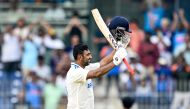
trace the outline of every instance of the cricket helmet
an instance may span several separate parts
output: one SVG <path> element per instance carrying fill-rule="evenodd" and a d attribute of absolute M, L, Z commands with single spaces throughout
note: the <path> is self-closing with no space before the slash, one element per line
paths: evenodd
<path fill-rule="evenodd" d="M 122 44 L 124 46 L 122 47 L 127 47 L 127 45 L 128 45 L 130 41 L 130 37 L 131 37 L 129 33 L 131 33 L 131 30 L 129 28 L 129 24 L 128 20 L 124 17 L 120 16 L 116 16 L 114 17 L 113 17 L 108 25 L 108 27 L 113 36 L 117 42 Z"/>
<path fill-rule="evenodd" d="M 131 33 L 131 30 L 129 28 L 129 23 L 127 19 L 125 17 L 121 16 L 115 16 L 115 18 L 114 16 L 108 25 L 108 28 L 111 30 L 119 28 L 117 29 L 123 29 L 123 30 L 128 32 Z"/>

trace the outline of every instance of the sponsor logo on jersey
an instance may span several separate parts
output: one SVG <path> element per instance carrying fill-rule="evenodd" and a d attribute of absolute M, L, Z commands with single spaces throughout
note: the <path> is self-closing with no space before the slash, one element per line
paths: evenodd
<path fill-rule="evenodd" d="M 92 80 L 88 80 L 87 83 L 87 88 L 93 88 L 93 84 Z"/>

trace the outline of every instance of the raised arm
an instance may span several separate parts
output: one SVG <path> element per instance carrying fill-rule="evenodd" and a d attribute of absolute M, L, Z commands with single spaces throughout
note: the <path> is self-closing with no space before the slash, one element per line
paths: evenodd
<path fill-rule="evenodd" d="M 185 10 L 181 9 L 179 11 L 179 16 L 183 25 L 185 28 L 185 29 L 189 29 L 189 24 L 185 17 L 184 12 L 184 11 Z"/>
<path fill-rule="evenodd" d="M 100 67 L 104 66 L 108 64 L 113 61 L 113 57 L 116 51 L 117 50 L 113 50 L 109 55 L 103 58 L 100 62 Z"/>
<path fill-rule="evenodd" d="M 110 63 L 95 70 L 93 70 L 89 71 L 87 75 L 87 79 L 96 78 L 100 77 L 105 74 L 112 69 L 115 65 L 113 62 L 110 62 Z"/>
<path fill-rule="evenodd" d="M 119 65 L 126 56 L 127 54 L 125 48 L 119 48 L 116 52 L 114 51 L 109 55 L 100 61 L 102 61 L 100 68 L 93 70 L 89 71 L 87 75 L 87 79 L 100 77 L 105 74 L 109 71 L 115 66 Z M 105 62 L 108 61 L 110 62 Z"/>
<path fill-rule="evenodd" d="M 179 20 L 178 17 L 177 13 L 175 11 L 173 14 L 173 20 L 171 26 L 171 31 L 175 31 L 177 27 L 179 21 L 177 20 Z"/>

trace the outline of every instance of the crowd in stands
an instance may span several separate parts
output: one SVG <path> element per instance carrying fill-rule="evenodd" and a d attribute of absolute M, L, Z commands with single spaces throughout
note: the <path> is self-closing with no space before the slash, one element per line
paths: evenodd
<path fill-rule="evenodd" d="M 183 9 L 181 9 L 172 12 L 172 17 L 170 18 L 162 6 L 159 2 L 153 2 L 148 4 L 147 8 L 144 14 L 144 28 L 140 28 L 140 22 L 136 19 L 130 19 L 130 29 L 132 30 L 130 43 L 127 49 L 128 53 L 128 59 L 131 65 L 137 73 L 133 76 L 128 72 L 126 66 L 122 65 L 111 70 L 108 75 L 106 75 L 108 85 L 105 89 L 106 98 L 108 96 L 110 84 L 113 82 L 112 79 L 115 79 L 118 86 L 118 90 L 120 93 L 136 99 L 136 102 L 144 104 L 148 103 L 151 104 L 156 104 L 159 106 L 166 104 L 169 106 L 164 108 L 169 109 L 188 109 L 190 102 L 190 89 L 189 85 L 190 75 L 190 27 L 189 23 L 186 18 L 186 14 Z M 93 39 L 94 43 L 98 44 L 97 50 L 100 52 L 100 56 L 101 58 L 110 52 L 111 47 L 107 44 L 105 40 L 102 40 L 103 36 L 98 30 Z"/>
<path fill-rule="evenodd" d="M 58 36 L 56 31 L 49 23 L 45 21 L 34 23 L 29 23 L 23 18 L 18 19 L 16 25 L 9 24 L 5 26 L 5 29 L 1 31 L 1 56 L 1 67 L 0 78 L 2 78 L 2 84 L 0 85 L 1 97 L 0 104 L 5 104 L 0 106 L 0 108 L 12 108 L 14 107 L 18 109 L 22 106 L 26 106 L 35 109 L 41 109 L 43 105 L 44 109 L 54 109 L 58 108 L 60 102 L 63 104 L 62 107 L 65 107 L 66 102 L 65 77 L 67 71 L 70 66 L 71 61 L 73 61 L 72 50 L 75 45 L 84 41 L 87 34 L 87 29 L 80 21 L 78 15 L 76 11 L 74 11 L 69 23 L 65 28 L 64 33 L 64 37 Z"/>
<path fill-rule="evenodd" d="M 64 33 L 63 36 L 59 36 L 53 26 L 47 22 L 43 21 L 32 23 L 28 23 L 24 17 L 18 19 L 16 25 L 6 25 L 4 30 L 0 31 L 0 54 L 1 66 L 0 78 L 3 82 L 0 82 L 0 104 L 0 108 L 14 108 L 18 109 L 23 106 L 30 107 L 34 109 L 40 109 L 43 107 L 46 109 L 55 109 L 59 107 L 58 103 L 66 104 L 65 76 L 70 65 L 70 62 L 73 61 L 72 50 L 75 45 L 82 42 L 87 43 L 88 28 L 81 23 L 79 18 L 77 12 L 74 12 L 70 20 L 64 29 Z M 179 9 L 178 11 L 173 11 L 173 17 L 171 18 L 167 17 L 163 7 L 155 2 L 149 5 L 144 15 L 144 28 L 141 28 L 137 19 L 130 19 L 130 27 L 132 31 L 130 44 L 127 49 L 128 53 L 128 59 L 136 74 L 131 76 L 124 64 L 116 67 L 105 76 L 108 84 L 105 88 L 105 98 L 109 98 L 109 92 L 113 77 L 117 84 L 118 92 L 123 95 L 130 97 L 129 99 L 134 98 L 136 102 L 144 104 L 149 103 L 164 104 L 168 104 L 171 109 L 177 109 L 180 107 L 187 109 L 190 103 L 190 87 L 189 83 L 190 77 L 190 28 L 183 9 Z M 93 35 L 93 43 L 97 49 L 96 54 L 99 54 L 99 59 L 109 54 L 112 49 L 99 30 Z M 52 8 L 48 10 L 43 16 L 47 19 L 65 19 L 64 11 L 54 10 L 56 5 L 52 5 Z M 59 13 L 57 17 L 51 14 L 55 12 Z M 22 0 L 26 2 L 34 2 L 34 0 Z M 45 2 L 49 0 L 35 0 L 41 2 Z M 62 2 L 67 0 L 56 0 Z M 110 18 L 106 19 L 109 23 Z"/>

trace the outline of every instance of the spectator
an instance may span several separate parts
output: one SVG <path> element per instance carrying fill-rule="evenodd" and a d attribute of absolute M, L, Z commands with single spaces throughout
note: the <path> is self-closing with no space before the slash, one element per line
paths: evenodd
<path fill-rule="evenodd" d="M 130 43 L 130 47 L 136 52 L 138 52 L 138 49 L 140 45 L 144 39 L 145 38 L 145 34 L 144 31 L 139 28 L 139 23 L 137 19 L 132 19 L 130 22 L 130 26 L 131 32 L 132 30 L 131 37 L 132 37 Z"/>
<path fill-rule="evenodd" d="M 151 44 L 150 37 L 150 33 L 146 33 L 145 39 L 144 40 L 139 48 L 138 53 L 139 53 L 140 61 L 145 67 L 147 69 L 146 72 L 147 75 L 150 76 L 151 79 L 153 79 L 154 85 L 156 81 L 154 73 L 154 69 L 157 63 L 157 61 L 159 57 L 159 53 L 157 45 L 156 45 L 152 43 Z"/>
<path fill-rule="evenodd" d="M 126 68 L 125 69 L 126 65 L 123 64 L 121 65 L 119 71 L 120 69 L 120 84 L 121 88 L 119 89 L 123 92 L 121 94 L 125 93 L 124 94 L 127 92 L 130 96 L 133 96 L 134 94 L 134 92 L 136 88 L 136 82 L 137 78 L 135 76 L 137 75 L 133 76 L 127 73 Z"/>
<path fill-rule="evenodd" d="M 60 100 L 61 100 L 62 96 L 62 88 L 56 85 L 56 83 L 57 75 L 55 74 L 54 73 L 51 77 L 51 82 L 46 84 L 44 90 L 44 96 L 45 104 L 44 109 L 58 109 Z"/>
<path fill-rule="evenodd" d="M 172 33 L 170 32 L 172 32 L 171 29 L 171 21 L 167 18 L 165 17 L 161 19 L 161 31 L 163 35 L 163 37 L 171 38 Z"/>
<path fill-rule="evenodd" d="M 65 80 L 65 75 L 66 77 L 67 72 L 69 69 L 71 65 L 71 58 L 70 60 L 69 56 L 67 52 L 64 52 L 62 55 L 62 56 L 56 67 L 56 71 L 59 75 L 57 77 L 56 84 L 60 86 L 62 89 L 64 97 L 65 96 L 66 96 Z"/>
<path fill-rule="evenodd" d="M 159 56 L 159 54 L 157 46 L 155 44 L 151 43 L 150 38 L 150 36 L 151 38 L 150 33 L 146 33 L 146 36 L 144 40 L 141 44 L 141 46 L 140 46 L 138 51 L 139 53 L 140 59 L 143 65 L 145 65 L 147 67 L 151 66 L 155 66 L 157 62 L 157 60 Z"/>
<path fill-rule="evenodd" d="M 62 50 L 65 46 L 63 42 L 62 43 L 61 39 L 58 38 L 60 37 L 58 37 L 56 32 L 55 29 L 52 28 L 48 30 L 48 32 L 50 36 L 46 37 L 45 36 L 44 43 L 45 47 L 52 50 L 53 49 L 57 49 L 62 48 Z"/>
<path fill-rule="evenodd" d="M 78 13 L 79 12 L 74 11 L 73 13 L 73 17 L 72 15 L 71 19 L 66 27 L 65 26 L 64 35 L 65 41 L 70 41 L 71 37 L 71 36 L 76 35 L 78 35 L 80 40 L 80 43 L 84 41 L 88 41 L 86 40 L 87 36 L 87 29 L 82 23 L 80 20 Z M 67 43 L 67 45 L 70 45 L 70 43 Z"/>
<path fill-rule="evenodd" d="M 179 108 L 184 109 L 188 109 L 190 106 L 189 104 L 190 100 L 190 87 L 189 83 L 190 77 L 190 70 L 188 70 L 188 67 L 183 57 L 183 56 L 180 55 L 180 56 L 176 58 L 172 66 L 171 67 L 174 78 L 176 82 L 176 89 L 175 89 L 173 101 L 171 105 L 171 109 L 177 109 Z"/>
<path fill-rule="evenodd" d="M 38 32 L 38 34 L 33 36 L 33 38 L 32 38 L 35 44 L 37 45 L 39 52 L 40 55 L 45 55 L 46 51 L 46 48 L 44 42 L 45 42 L 45 38 L 48 37 L 49 37 L 46 33 L 46 32 L 45 28 L 41 27 L 39 27 Z"/>
<path fill-rule="evenodd" d="M 137 97 L 151 97 L 153 93 L 153 90 L 150 84 L 149 85 L 146 77 L 141 77 L 140 82 L 140 86 L 139 84 L 136 88 L 136 92 L 135 93 Z"/>
<path fill-rule="evenodd" d="M 181 51 L 177 49 L 179 46 L 185 43 L 185 39 L 184 41 L 186 34 L 187 30 L 189 29 L 189 25 L 185 17 L 183 9 L 181 9 L 177 12 L 174 12 L 173 19 L 174 19 L 172 23 L 172 29 L 173 33 L 172 42 L 173 48 L 172 46 L 173 50 L 173 54 L 176 58 L 179 54 L 179 51 Z"/>
<path fill-rule="evenodd" d="M 26 22 L 24 18 L 20 18 L 17 22 L 17 24 L 13 32 L 15 36 L 18 36 L 21 40 L 25 40 L 28 36 L 30 32 L 29 28 L 26 26 Z"/>
<path fill-rule="evenodd" d="M 20 65 L 21 55 L 21 46 L 19 41 L 19 37 L 18 37 L 13 34 L 13 29 L 10 25 L 6 27 L 6 32 L 4 33 L 2 46 L 1 53 L 2 53 L 1 58 L 4 68 L 4 71 L 7 72 L 11 73 L 12 71 L 12 73 L 19 69 L 20 68 L 19 63 Z"/>
<path fill-rule="evenodd" d="M 162 57 L 168 60 L 168 63 L 166 64 L 171 65 L 172 63 L 172 55 L 169 51 L 169 49 L 171 46 L 170 36 L 165 36 L 163 32 L 159 29 L 158 29 L 154 32 L 156 32 L 156 35 L 151 37 L 150 39 L 153 44 L 157 45 L 158 51 L 159 49 L 160 57 Z"/>
<path fill-rule="evenodd" d="M 160 27 L 160 23 L 164 13 L 163 7 L 160 5 L 155 1 L 153 3 L 153 7 L 150 8 L 145 14 L 145 18 L 144 29 L 145 31 L 153 33 L 155 28 L 159 28 Z"/>
<path fill-rule="evenodd" d="M 53 73 L 58 73 L 55 71 L 57 71 L 56 67 L 61 60 L 63 53 L 63 49 L 62 48 L 58 48 L 58 49 L 53 50 L 53 52 L 50 58 L 50 63 L 49 61 L 50 65 L 52 74 Z"/>
<path fill-rule="evenodd" d="M 65 13 L 64 9 L 61 7 L 57 7 L 59 6 L 55 3 L 52 3 L 51 6 L 51 8 L 47 9 L 45 13 L 44 18 L 47 20 L 53 20 L 58 21 L 56 20 L 61 20 L 61 21 L 65 19 L 66 16 Z"/>
<path fill-rule="evenodd" d="M 63 78 L 65 77 L 67 72 L 69 69 L 70 68 L 71 60 L 69 56 L 68 52 L 64 51 L 62 54 L 61 58 L 59 62 L 56 67 L 56 72 L 60 74 Z"/>
<path fill-rule="evenodd" d="M 58 38 L 55 30 L 51 28 L 49 28 L 48 32 L 50 36 L 46 37 L 45 36 L 44 43 L 44 44 L 46 48 L 46 55 L 45 60 L 46 58 L 46 62 L 49 66 L 50 62 L 50 61 L 53 51 L 56 50 L 62 49 L 62 51 L 65 47 L 65 44 L 61 41 L 62 40 Z"/>
<path fill-rule="evenodd" d="M 157 91 L 163 93 L 171 93 L 172 91 L 172 87 L 173 89 L 171 81 L 172 75 L 172 73 L 169 66 L 167 64 L 167 59 L 160 57 L 158 61 L 158 65 L 159 64 L 156 68 L 155 71 L 158 77 Z"/>
<path fill-rule="evenodd" d="M 162 57 L 160 57 L 158 61 L 158 66 L 157 66 L 155 71 L 157 75 L 157 80 L 156 89 L 156 93 L 157 91 L 159 95 L 158 98 L 158 104 L 163 105 L 165 103 L 169 103 L 167 104 L 171 103 L 172 96 L 173 92 L 173 88 L 174 84 L 173 86 L 174 82 L 173 84 L 172 74 L 171 70 L 167 63 L 167 59 L 166 59 Z"/>
<path fill-rule="evenodd" d="M 31 35 L 27 37 L 25 41 L 24 39 L 23 46 L 23 53 L 21 63 L 23 72 L 25 77 L 27 76 L 29 72 L 28 71 L 32 70 L 37 64 L 37 59 L 39 52 L 38 54 L 38 49 L 36 44 L 33 42 L 32 37 Z"/>
<path fill-rule="evenodd" d="M 190 66 L 190 57 L 189 59 L 190 55 L 190 31 L 189 31 L 187 36 L 186 36 L 185 40 L 186 44 L 185 42 L 186 46 L 186 48 L 184 52 L 183 51 L 183 56 L 187 64 Z"/>
<path fill-rule="evenodd" d="M 190 30 L 189 30 L 186 35 L 185 38 L 185 43 L 181 45 L 177 48 L 175 49 L 178 49 L 178 52 L 183 55 L 184 58 L 187 64 L 190 65 L 190 57 L 189 59 L 190 55 Z"/>
<path fill-rule="evenodd" d="M 49 66 L 45 65 L 45 61 L 43 56 L 39 55 L 38 58 L 38 63 L 37 64 L 33 69 L 36 73 L 37 76 L 44 81 L 46 81 L 50 80 L 51 75 L 50 68 Z"/>
<path fill-rule="evenodd" d="M 161 20 L 162 22 L 161 21 L 162 25 L 161 24 L 162 28 L 160 30 L 159 28 L 155 29 L 155 34 L 156 32 L 155 36 L 156 35 L 159 41 L 157 44 L 158 44 L 158 46 L 160 53 L 165 50 L 168 50 L 170 48 L 171 44 L 171 39 L 170 41 L 171 37 L 171 30 L 170 30 L 168 22 L 170 22 L 165 18 Z"/>
<path fill-rule="evenodd" d="M 69 55 L 71 60 L 74 61 L 73 52 L 73 47 L 78 44 L 80 43 L 80 39 L 78 35 L 72 35 L 71 38 L 71 45 L 66 48 L 66 49 L 69 53 Z"/>
<path fill-rule="evenodd" d="M 168 51 L 171 52 L 172 42 L 171 43 L 172 33 L 172 26 L 170 20 L 167 18 L 165 17 L 161 19 L 161 28 L 156 28 L 155 30 L 155 34 L 156 36 L 159 40 L 157 44 L 158 44 L 158 46 L 160 53 L 161 56 L 164 56 L 166 52 L 166 56 Z M 171 65 L 171 63 L 168 64 Z"/>
<path fill-rule="evenodd" d="M 137 53 L 132 50 L 130 52 L 130 49 L 128 49 L 128 54 L 130 62 L 131 67 L 132 66 L 136 73 L 135 78 L 135 79 L 139 80 L 139 78 L 148 76 L 146 75 L 146 71 L 144 65 L 138 61 L 141 61 L 139 59 L 139 55 L 138 57 Z"/>
<path fill-rule="evenodd" d="M 29 76 L 30 78 L 31 76 L 31 81 L 27 81 L 24 86 L 23 93 L 25 93 L 25 99 L 28 104 L 29 104 L 32 109 L 41 109 L 42 101 L 41 94 L 42 96 L 42 89 L 38 82 L 39 82 L 39 78 L 38 77 L 34 71 L 30 71 Z"/>

